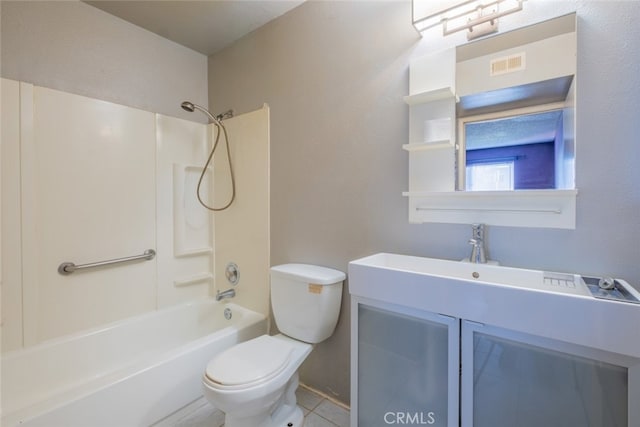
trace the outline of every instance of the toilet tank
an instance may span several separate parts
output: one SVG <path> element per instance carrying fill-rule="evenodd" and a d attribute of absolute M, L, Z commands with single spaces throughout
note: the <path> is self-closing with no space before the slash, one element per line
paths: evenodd
<path fill-rule="evenodd" d="M 347 278 L 344 272 L 324 267 L 305 264 L 285 264 L 271 267 L 271 300 L 275 321 L 280 332 L 295 339 L 310 343 L 319 343 L 332 335 L 338 320 L 341 302 L 343 281 Z"/>

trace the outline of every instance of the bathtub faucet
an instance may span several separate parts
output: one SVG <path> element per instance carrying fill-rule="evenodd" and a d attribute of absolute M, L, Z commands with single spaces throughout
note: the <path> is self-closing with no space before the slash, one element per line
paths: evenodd
<path fill-rule="evenodd" d="M 219 301 L 223 299 L 231 298 L 235 297 L 236 291 L 235 293 L 235 289 L 227 289 L 229 290 L 222 291 L 222 292 L 218 290 L 215 297 L 216 301 Z"/>
<path fill-rule="evenodd" d="M 487 260 L 485 252 L 484 237 L 484 224 L 472 224 L 472 238 L 468 241 L 472 246 L 472 250 L 469 259 L 470 263 L 478 263 L 483 264 L 487 263 Z"/>

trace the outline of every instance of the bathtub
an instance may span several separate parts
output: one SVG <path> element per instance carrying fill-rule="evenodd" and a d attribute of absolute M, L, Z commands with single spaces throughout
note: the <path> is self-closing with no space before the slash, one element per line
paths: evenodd
<path fill-rule="evenodd" d="M 35 346 L 5 354 L 2 358 L 2 416 L 0 425 L 4 427 L 22 426 L 35 427 L 119 427 L 148 426 L 195 400 L 202 395 L 201 378 L 207 363 L 215 354 L 235 344 L 267 333 L 267 322 L 265 316 L 233 304 L 221 303 L 206 299 L 138 316 L 95 329 L 49 341 Z M 232 314 L 231 319 L 225 319 L 224 310 Z"/>

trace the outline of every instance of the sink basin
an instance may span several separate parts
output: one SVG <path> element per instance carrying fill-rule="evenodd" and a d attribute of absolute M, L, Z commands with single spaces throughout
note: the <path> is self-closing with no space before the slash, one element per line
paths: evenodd
<path fill-rule="evenodd" d="M 446 260 L 385 253 L 381 253 L 349 262 L 349 289 L 354 305 L 372 300 L 392 310 L 395 305 L 508 329 L 640 358 L 640 329 L 633 325 L 640 325 L 640 304 L 595 298 L 580 275 Z M 629 287 L 635 295 L 640 295 Z"/>
<path fill-rule="evenodd" d="M 477 264 L 457 261 L 384 253 L 380 253 L 351 262 L 359 265 L 411 273 L 426 274 L 436 277 L 448 278 L 476 282 L 481 282 L 488 285 L 503 285 L 542 291 L 588 296 L 590 293 L 585 283 L 579 275 L 571 274 L 543 272 L 543 271 L 484 264 Z"/>

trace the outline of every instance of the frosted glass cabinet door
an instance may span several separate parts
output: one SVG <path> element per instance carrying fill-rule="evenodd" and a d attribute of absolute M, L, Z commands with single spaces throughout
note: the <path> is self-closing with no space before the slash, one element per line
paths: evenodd
<path fill-rule="evenodd" d="M 402 313 L 368 305 L 358 304 L 357 355 L 357 427 L 378 427 L 388 425 L 404 425 L 458 426 L 458 412 L 459 320 L 435 314 L 406 310 Z"/>
<path fill-rule="evenodd" d="M 635 406 L 639 404 L 637 394 L 640 360 L 570 344 L 463 321 L 462 332 L 461 420 L 463 427 L 570 427 L 575 426 L 604 427 L 623 427 L 640 426 Z"/>

